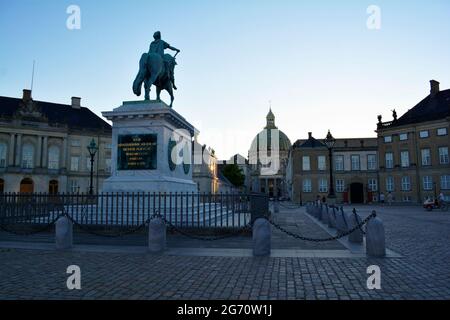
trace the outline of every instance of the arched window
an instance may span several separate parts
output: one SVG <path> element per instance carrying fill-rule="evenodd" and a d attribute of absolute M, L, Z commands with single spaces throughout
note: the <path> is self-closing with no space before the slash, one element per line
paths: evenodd
<path fill-rule="evenodd" d="M 22 180 L 20 184 L 20 193 L 33 193 L 34 189 L 34 184 L 33 180 L 29 179 L 30 178 L 26 178 Z"/>
<path fill-rule="evenodd" d="M 34 149 L 33 145 L 29 144 L 24 144 L 22 148 L 22 168 L 33 168 L 34 166 Z"/>
<path fill-rule="evenodd" d="M 4 191 L 4 180 L 2 179 L 0 179 L 0 193 L 3 193 Z"/>
<path fill-rule="evenodd" d="M 5 143 L 1 142 L 0 143 L 0 168 L 5 168 L 6 166 L 6 161 L 7 145 Z"/>
<path fill-rule="evenodd" d="M 48 169 L 52 169 L 55 170 L 59 169 L 59 159 L 60 155 L 59 148 L 56 146 L 51 146 L 48 151 Z"/>

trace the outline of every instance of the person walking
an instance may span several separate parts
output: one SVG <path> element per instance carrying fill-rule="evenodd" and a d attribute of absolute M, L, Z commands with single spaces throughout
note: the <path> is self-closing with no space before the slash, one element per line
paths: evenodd
<path fill-rule="evenodd" d="M 388 205 L 391 206 L 393 201 L 393 196 L 391 192 L 389 192 L 387 197 Z"/>

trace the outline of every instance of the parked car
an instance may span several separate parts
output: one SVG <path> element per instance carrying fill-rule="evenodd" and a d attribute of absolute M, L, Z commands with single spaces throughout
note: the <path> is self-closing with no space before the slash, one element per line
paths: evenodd
<path fill-rule="evenodd" d="M 435 209 L 439 209 L 442 211 L 448 211 L 448 207 L 449 207 L 448 203 L 444 201 L 438 201 L 434 199 L 429 199 L 431 198 L 424 200 L 423 206 L 427 211 L 431 211 Z"/>

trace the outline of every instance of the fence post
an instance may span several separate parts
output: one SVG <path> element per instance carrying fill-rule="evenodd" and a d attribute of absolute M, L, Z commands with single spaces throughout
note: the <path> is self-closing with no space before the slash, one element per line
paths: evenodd
<path fill-rule="evenodd" d="M 269 256 L 271 251 L 271 226 L 267 219 L 262 218 L 258 218 L 253 224 L 252 228 L 253 248 L 253 256 Z"/>
<path fill-rule="evenodd" d="M 356 212 L 356 209 L 353 209 L 353 213 L 348 216 L 348 226 L 350 230 L 354 228 L 359 225 L 362 221 L 362 220 Z M 348 240 L 353 243 L 363 243 L 363 233 L 361 228 L 357 229 L 349 235 Z"/>
<path fill-rule="evenodd" d="M 327 225 L 329 224 L 329 209 L 328 204 L 325 204 L 322 210 L 321 216 L 322 218 L 322 222 Z"/>
<path fill-rule="evenodd" d="M 277 197 L 274 201 L 274 213 L 279 213 L 279 204 L 278 199 Z"/>
<path fill-rule="evenodd" d="M 72 222 L 66 217 L 64 216 L 59 218 L 56 222 L 55 227 L 55 239 L 56 249 L 61 250 L 71 249 L 73 245 L 73 226 Z"/>
<path fill-rule="evenodd" d="M 383 257 L 386 255 L 385 238 L 385 233 L 384 226 L 382 220 L 377 217 L 372 219 L 367 223 L 366 232 L 366 251 L 367 255 L 375 257 Z"/>
<path fill-rule="evenodd" d="M 158 253 L 164 251 L 166 247 L 166 226 L 163 220 L 159 217 L 151 220 L 149 224 L 148 243 L 148 251 L 154 253 Z"/>
<path fill-rule="evenodd" d="M 335 208 L 336 207 L 332 206 L 330 212 L 329 210 L 328 221 L 328 226 L 331 228 L 336 228 L 336 219 Z"/>

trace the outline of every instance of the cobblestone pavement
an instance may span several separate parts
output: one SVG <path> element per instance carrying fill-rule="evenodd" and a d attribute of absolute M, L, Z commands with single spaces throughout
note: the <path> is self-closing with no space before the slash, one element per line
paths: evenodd
<path fill-rule="evenodd" d="M 402 258 L 375 259 L 371 258 L 276 258 L 163 256 L 144 254 L 70 252 L 6 249 L 0 249 L 0 299 L 199 299 L 450 299 L 450 214 L 437 212 L 429 213 L 417 207 L 375 207 L 376 211 L 384 222 L 388 247 L 402 254 Z M 73 264 L 80 265 L 82 290 L 70 292 L 66 287 L 66 267 Z M 367 278 L 366 267 L 375 264 L 381 267 L 381 290 L 367 290 L 366 285 Z M 358 211 L 364 216 L 370 213 L 373 207 L 357 207 Z"/>

